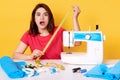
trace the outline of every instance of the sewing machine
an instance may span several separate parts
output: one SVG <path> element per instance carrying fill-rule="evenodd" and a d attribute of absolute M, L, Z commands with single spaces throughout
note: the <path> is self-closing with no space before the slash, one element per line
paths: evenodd
<path fill-rule="evenodd" d="M 95 31 L 74 31 L 76 32 L 70 31 L 71 32 L 67 31 L 64 31 L 63 34 L 63 45 L 66 47 L 68 47 L 68 52 L 66 53 L 67 52 L 62 52 L 61 55 L 61 61 L 66 63 L 75 64 L 98 64 L 103 62 L 103 41 L 104 39 L 101 31 L 97 31 L 97 30 Z M 74 47 L 74 43 L 77 41 L 82 41 L 87 43 L 87 51 L 85 52 L 72 52 L 71 54 L 70 49 L 70 47 Z"/>

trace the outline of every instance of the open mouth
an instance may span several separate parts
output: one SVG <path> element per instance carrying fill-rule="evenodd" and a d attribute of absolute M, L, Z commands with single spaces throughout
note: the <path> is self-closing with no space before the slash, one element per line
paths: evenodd
<path fill-rule="evenodd" d="M 44 25 L 46 23 L 44 21 L 40 21 L 40 25 Z"/>

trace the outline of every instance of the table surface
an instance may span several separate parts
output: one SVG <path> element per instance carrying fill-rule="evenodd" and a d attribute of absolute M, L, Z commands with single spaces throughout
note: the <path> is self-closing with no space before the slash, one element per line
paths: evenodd
<path fill-rule="evenodd" d="M 39 74 L 41 75 L 38 76 L 28 77 L 16 79 L 12 79 L 8 77 L 4 71 L 2 69 L 0 65 L 0 80 L 104 80 L 102 79 L 95 78 L 85 77 L 84 74 L 86 73 L 73 73 L 72 70 L 73 68 L 80 67 L 83 69 L 85 69 L 89 70 L 93 67 L 96 65 L 94 64 L 89 65 L 91 64 L 88 65 L 86 64 L 87 65 L 83 64 L 85 65 L 79 64 L 80 65 L 76 64 L 77 65 L 73 64 L 69 64 L 61 62 L 61 60 L 41 60 L 42 65 L 43 64 L 46 64 L 48 62 L 53 62 L 59 64 L 64 65 L 65 69 L 66 70 L 59 70 L 59 72 L 57 72 L 53 74 L 52 74 L 48 72 L 43 72 Z M 108 66 L 112 66 L 116 63 L 117 63 L 118 60 L 105 60 L 102 62 L 108 65 Z M 24 61 L 28 63 L 26 64 L 34 64 L 34 61 Z M 17 61 L 16 59 L 15 61 Z"/>

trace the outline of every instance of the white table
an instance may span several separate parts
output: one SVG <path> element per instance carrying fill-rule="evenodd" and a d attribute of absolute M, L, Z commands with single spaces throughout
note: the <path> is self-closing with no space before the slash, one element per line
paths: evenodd
<path fill-rule="evenodd" d="M 60 70 L 60 71 L 53 74 L 51 74 L 48 72 L 44 72 L 39 75 L 40 76 L 28 77 L 16 79 L 13 79 L 9 78 L 6 74 L 2 69 L 0 65 L 0 80 L 103 80 L 101 79 L 86 77 L 84 75 L 84 73 L 73 73 L 72 70 L 73 68 L 80 67 L 83 69 L 85 69 L 89 70 L 96 65 L 81 65 L 83 64 L 79 65 L 75 65 L 63 63 L 59 60 L 41 60 L 41 63 L 46 64 L 44 63 L 50 62 L 54 62 L 59 64 L 64 65 L 65 69 L 66 70 Z M 105 63 L 109 65 L 107 66 L 112 66 L 119 60 L 106 60 L 102 63 Z M 29 64 L 34 64 L 34 61 L 25 61 Z"/>

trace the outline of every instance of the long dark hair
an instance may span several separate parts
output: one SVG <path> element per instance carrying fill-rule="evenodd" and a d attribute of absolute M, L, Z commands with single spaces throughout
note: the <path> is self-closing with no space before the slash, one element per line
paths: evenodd
<path fill-rule="evenodd" d="M 38 30 L 38 29 L 37 25 L 35 21 L 35 14 L 37 9 L 41 7 L 45 9 L 48 13 L 49 17 L 49 21 L 47 27 L 47 29 L 49 33 L 53 33 L 54 28 L 54 26 L 55 28 L 53 15 L 50 9 L 47 5 L 43 3 L 40 3 L 36 5 L 32 12 L 31 20 L 30 23 L 29 34 L 31 34 L 35 35 L 40 34 Z"/>

